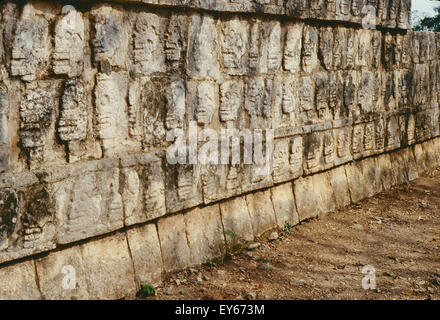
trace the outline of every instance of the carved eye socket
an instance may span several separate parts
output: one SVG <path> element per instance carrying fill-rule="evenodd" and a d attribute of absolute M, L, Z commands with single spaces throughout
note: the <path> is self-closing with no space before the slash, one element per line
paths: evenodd
<path fill-rule="evenodd" d="M 104 105 L 109 105 L 110 103 L 110 96 L 108 94 L 104 94 L 106 95 L 103 95 L 101 99 L 101 103 Z"/>

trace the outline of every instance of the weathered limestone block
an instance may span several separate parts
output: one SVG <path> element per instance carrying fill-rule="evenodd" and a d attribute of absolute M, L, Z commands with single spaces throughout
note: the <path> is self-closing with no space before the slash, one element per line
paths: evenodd
<path fill-rule="evenodd" d="M 404 29 L 410 29 L 411 27 L 411 0 L 400 0 L 399 2 L 399 6 L 397 16 L 397 28 Z"/>
<path fill-rule="evenodd" d="M 284 70 L 289 71 L 293 73 L 300 70 L 301 60 L 302 39 L 303 27 L 304 27 L 302 23 L 298 23 L 294 24 L 288 24 L 286 28 L 287 29 L 286 34 L 283 57 L 283 64 Z"/>
<path fill-rule="evenodd" d="M 122 196 L 124 207 L 124 219 L 125 225 L 130 225 L 155 219 L 166 214 L 164 181 L 165 179 L 161 164 L 161 160 L 152 154 L 141 154 L 143 155 L 128 156 L 121 159 L 122 168 Z"/>
<path fill-rule="evenodd" d="M 347 43 L 346 50 L 343 61 L 344 63 L 344 68 L 348 70 L 353 69 L 355 65 L 355 62 L 357 54 L 358 47 L 357 44 L 357 35 L 354 29 L 346 29 L 346 34 L 347 40 L 346 38 Z"/>
<path fill-rule="evenodd" d="M 131 229 L 127 231 L 127 238 L 131 255 L 133 260 L 136 285 L 139 288 L 141 284 L 158 284 L 161 282 L 161 278 L 163 271 L 163 265 L 160 244 L 155 224 L 148 224 L 141 227 Z"/>
<path fill-rule="evenodd" d="M 273 179 L 274 183 L 286 182 L 297 178 L 302 175 L 303 171 L 303 141 L 301 136 L 296 136 L 298 137 L 281 139 L 276 141 L 275 145 L 273 161 Z"/>
<path fill-rule="evenodd" d="M 350 193 L 346 176 L 345 169 L 343 166 L 341 166 L 329 171 L 328 172 L 328 177 L 330 184 L 333 189 L 336 201 L 336 209 L 342 209 L 351 204 Z"/>
<path fill-rule="evenodd" d="M 175 129 L 184 129 L 184 124 L 186 107 L 185 102 L 186 101 L 185 84 L 182 79 L 173 79 L 170 83 L 166 90 L 166 104 L 167 102 L 166 110 L 166 114 L 165 125 L 166 129 L 170 130 Z"/>
<path fill-rule="evenodd" d="M 250 25 L 249 45 L 248 62 L 248 72 L 252 74 L 273 74 L 278 70 L 281 64 L 282 55 L 281 40 L 281 26 L 279 21 L 264 21 L 256 18 L 251 20 Z"/>
<path fill-rule="evenodd" d="M 203 193 L 204 203 L 207 204 L 223 199 L 230 198 L 242 194 L 241 184 L 242 186 L 242 171 L 240 166 L 236 165 L 208 165 L 203 167 L 202 175 Z"/>
<path fill-rule="evenodd" d="M 88 96 L 87 95 L 86 88 L 81 81 L 71 80 L 66 83 L 63 95 L 61 101 L 62 101 L 57 131 L 61 140 L 66 143 L 69 163 L 70 162 L 78 161 L 81 157 L 81 141 L 84 141 L 87 137 L 88 120 L 87 109 Z"/>
<path fill-rule="evenodd" d="M 249 25 L 245 20 L 241 20 L 236 16 L 221 23 L 221 49 L 222 65 L 226 72 L 231 75 L 241 75 L 246 73 L 247 69 L 247 57 L 249 42 L 248 36 L 249 32 Z"/>
<path fill-rule="evenodd" d="M 0 278 L 4 280 L 0 282 L 0 300 L 40 300 L 42 297 L 37 285 L 35 274 L 35 266 L 33 260 L 28 260 L 28 261 L 6 267 L 0 269 Z"/>
<path fill-rule="evenodd" d="M 225 251 L 225 242 L 220 213 L 220 208 L 218 204 L 202 208 L 196 208 L 184 214 L 185 220 L 188 243 L 191 254 L 191 264 L 196 265 L 211 261 L 212 259 L 221 257 Z"/>
<path fill-rule="evenodd" d="M 413 77 L 413 89 L 412 93 L 413 97 L 413 104 L 416 106 L 422 106 L 428 103 L 429 89 L 429 72 L 427 64 L 417 64 L 414 66 Z"/>
<path fill-rule="evenodd" d="M 90 298 L 87 280 L 87 274 L 84 268 L 84 263 L 80 248 L 77 246 L 58 251 L 52 252 L 47 256 L 36 260 L 35 262 L 39 283 L 39 287 L 44 298 L 48 300 L 84 300 Z"/>
<path fill-rule="evenodd" d="M 273 104 L 272 127 L 275 131 L 275 138 L 288 137 L 302 133 L 301 120 L 301 115 L 299 111 L 298 81 L 295 76 L 288 76 L 286 77 L 276 77 L 273 83 L 274 87 L 273 92 Z"/>
<path fill-rule="evenodd" d="M 16 28 L 12 46 L 11 74 L 14 76 L 21 76 L 24 81 L 31 81 L 40 79 L 46 75 L 48 67 L 50 49 L 49 28 L 49 23 L 46 19 L 39 15 L 33 5 L 29 3 L 24 6 L 22 14 Z"/>
<path fill-rule="evenodd" d="M 391 117 L 387 119 L 387 123 L 385 135 L 385 151 L 393 150 L 399 148 L 400 146 L 400 141 L 399 130 L 400 130 L 398 122 L 395 116 L 391 116 Z"/>
<path fill-rule="evenodd" d="M 345 166 L 346 175 L 351 197 L 352 202 L 356 203 L 366 198 L 371 197 L 379 192 L 381 187 L 380 185 L 379 178 L 380 172 L 377 170 L 374 158 L 369 158 L 358 162 L 354 162 L 349 164 Z"/>
<path fill-rule="evenodd" d="M 391 188 L 395 183 L 392 172 L 392 165 L 389 154 L 382 154 L 375 158 L 376 166 L 377 171 L 378 169 L 378 185 L 380 189 L 380 191 L 386 191 L 391 189 Z"/>
<path fill-rule="evenodd" d="M 358 159 L 363 157 L 362 156 L 364 149 L 364 144 L 365 134 L 364 136 L 365 128 L 365 124 L 361 123 L 362 124 L 358 124 L 353 127 L 353 136 L 352 145 L 353 155 L 354 159 Z"/>
<path fill-rule="evenodd" d="M 270 128 L 270 118 L 272 111 L 273 82 L 271 79 L 262 77 L 249 77 L 247 81 L 245 101 L 245 108 L 248 118 L 245 126 L 252 129 L 265 129 Z"/>
<path fill-rule="evenodd" d="M 302 124 L 308 124 L 312 123 L 316 119 L 315 108 L 315 85 L 312 77 L 304 76 L 299 79 L 298 90 L 298 94 L 299 110 Z"/>
<path fill-rule="evenodd" d="M 145 76 L 157 72 L 161 72 L 165 71 L 165 48 L 163 44 L 165 36 L 165 19 L 153 13 L 142 12 L 139 13 L 134 27 L 133 46 L 134 63 L 133 70 L 135 74 Z M 180 53 L 178 58 L 180 60 Z"/>
<path fill-rule="evenodd" d="M 240 115 L 244 105 L 244 86 L 242 82 L 234 80 L 223 82 L 220 86 L 220 96 L 219 117 L 220 121 L 225 125 L 226 129 L 231 129 L 236 127 L 239 120 L 239 115 Z"/>
<path fill-rule="evenodd" d="M 131 259 L 126 237 L 124 233 L 118 233 L 109 237 L 93 241 L 80 246 L 81 251 L 84 263 L 84 271 L 86 276 L 90 299 L 109 299 L 134 298 L 136 290 L 135 277 L 133 267 L 133 263 Z"/>
<path fill-rule="evenodd" d="M 368 13 L 374 15 L 375 22 L 368 22 L 374 26 L 403 29 L 405 30 L 410 28 L 411 0 L 367 0 L 330 0 L 326 1 L 322 0 L 291 0 L 287 1 L 279 0 L 219 0 L 215 1 L 205 0 L 190 1 L 186 0 L 126 0 L 122 2 L 137 4 L 152 4 L 157 6 L 185 8 L 192 8 L 198 10 L 205 10 L 223 13 L 252 13 L 267 14 L 297 18 L 345 22 L 351 22 L 359 25 L 363 23 Z M 111 2 L 121 2 L 113 0 Z M 365 10 L 365 5 L 369 6 Z"/>
<path fill-rule="evenodd" d="M 336 27 L 334 30 L 333 52 L 333 66 L 335 70 L 338 70 L 343 69 L 344 65 L 344 58 L 347 48 L 347 41 L 346 34 L 347 30 L 345 28 L 341 27 Z"/>
<path fill-rule="evenodd" d="M 333 55 L 334 37 L 333 28 L 330 27 L 320 28 L 319 54 L 319 57 L 322 62 L 322 63 L 326 70 L 332 70 L 333 68 Z"/>
<path fill-rule="evenodd" d="M 177 214 L 172 216 L 160 219 L 157 223 L 160 243 L 164 268 L 165 272 L 170 272 L 188 267 L 191 262 L 191 253 L 188 245 L 185 224 L 185 216 L 181 214 Z"/>
<path fill-rule="evenodd" d="M 166 139 L 167 129 L 183 128 L 183 123 L 185 111 L 185 89 L 183 81 L 179 80 L 169 80 L 161 76 L 157 77 L 153 77 L 131 82 L 129 88 L 129 104 L 128 109 L 129 131 L 130 136 L 136 141 L 142 142 L 144 151 L 150 152 L 154 149 L 163 147 L 167 144 Z"/>
<path fill-rule="evenodd" d="M 336 151 L 336 150 L 337 141 L 335 141 L 333 130 L 327 130 L 323 135 L 323 158 L 324 168 L 326 169 L 330 168 L 334 166 Z"/>
<path fill-rule="evenodd" d="M 189 29 L 189 36 L 188 59 L 187 63 L 188 67 L 188 74 L 190 77 L 202 79 L 218 79 L 220 76 L 220 66 L 218 54 L 218 44 L 217 23 L 212 16 L 195 14 L 191 16 L 191 23 Z"/>
<path fill-rule="evenodd" d="M 418 178 L 418 174 L 416 160 L 413 152 L 411 148 L 406 148 L 394 152 L 390 154 L 390 159 L 393 165 L 392 167 L 393 177 L 396 184 L 403 184 L 414 180 Z"/>
<path fill-rule="evenodd" d="M 101 69 L 106 69 L 114 67 L 122 68 L 126 68 L 128 48 L 129 36 L 123 21 L 123 11 L 121 9 L 107 5 L 101 5 L 91 10 L 93 25 L 93 37 L 92 42 L 93 46 L 95 63 L 100 64 Z"/>
<path fill-rule="evenodd" d="M 315 173 L 322 170 L 324 166 L 323 159 L 323 148 L 324 150 L 323 136 L 321 132 L 317 132 L 304 136 L 304 172 L 307 174 Z"/>
<path fill-rule="evenodd" d="M 96 103 L 96 129 L 102 142 L 104 157 L 113 157 L 135 151 L 140 151 L 141 146 L 139 142 L 129 137 L 129 124 L 127 108 L 128 78 L 127 73 L 115 73 L 113 72 L 109 75 L 102 73 L 98 74 L 96 78 L 97 84 L 95 89 Z"/>
<path fill-rule="evenodd" d="M 371 49 L 372 66 L 374 69 L 378 69 L 381 63 L 382 53 L 382 33 L 379 31 L 369 31 L 372 33 L 371 46 L 370 51 Z"/>
<path fill-rule="evenodd" d="M 303 178 L 294 181 L 294 194 L 296 202 L 296 206 L 300 222 L 326 213 L 335 211 L 336 207 L 336 201 L 334 193 L 326 172 Z"/>
<path fill-rule="evenodd" d="M 343 112 L 344 118 L 350 118 L 355 115 L 357 108 L 357 102 L 358 94 L 357 96 L 358 88 L 358 83 L 357 79 L 358 75 L 356 71 L 350 71 L 344 74 L 344 86 L 343 95 L 344 107 Z"/>
<path fill-rule="evenodd" d="M 235 197 L 237 198 L 228 199 L 227 201 L 220 203 L 220 207 L 223 225 L 225 233 L 231 230 L 236 235 L 241 238 L 247 241 L 252 241 L 254 238 L 254 236 L 251 219 L 249 213 L 248 208 L 245 197 Z"/>
<path fill-rule="evenodd" d="M 53 72 L 56 74 L 66 75 L 71 78 L 80 76 L 83 70 L 85 44 L 85 35 L 86 33 L 84 19 L 82 13 L 70 7 L 69 10 L 59 17 L 56 23 L 55 30 L 55 46 L 53 56 Z"/>
<path fill-rule="evenodd" d="M 120 193 L 120 172 L 118 161 L 114 160 L 102 160 L 86 163 L 79 163 L 73 166 L 69 169 L 65 167 L 61 167 L 58 169 L 65 171 L 66 177 L 57 177 L 57 168 L 51 168 L 46 172 L 48 180 L 51 186 L 50 192 L 55 202 L 54 205 L 56 211 L 57 235 L 57 243 L 64 244 L 107 233 L 122 228 L 124 224 L 123 215 L 123 205 L 122 196 Z"/>
<path fill-rule="evenodd" d="M 330 121 L 333 119 L 333 115 L 330 110 L 330 88 L 329 77 L 327 72 L 318 72 L 320 73 L 315 73 L 314 77 L 315 87 L 315 94 L 316 108 L 317 116 L 319 121 Z"/>
<path fill-rule="evenodd" d="M 427 142 L 423 144 L 422 145 L 423 152 L 425 155 L 427 172 L 428 171 L 440 168 L 440 138 L 435 139 Z M 415 154 L 417 162 L 417 166 L 418 168 L 418 163 L 417 154 L 415 151 Z"/>
<path fill-rule="evenodd" d="M 290 225 L 295 225 L 299 223 L 298 212 L 297 214 L 296 208 L 295 201 L 293 193 L 293 187 L 291 183 L 286 183 L 281 185 L 271 188 L 271 197 L 274 209 L 277 224 L 279 228 L 284 228 L 286 223 L 290 223 Z"/>
<path fill-rule="evenodd" d="M 262 59 L 259 61 L 262 63 L 261 68 L 262 73 L 272 73 L 276 72 L 279 68 L 281 64 L 282 53 L 281 52 L 281 26 L 279 21 L 273 21 L 269 22 L 262 22 L 262 44 L 260 53 Z"/>
<path fill-rule="evenodd" d="M 289 147 L 289 139 L 280 139 L 275 141 L 275 144 L 273 160 L 273 181 L 276 183 L 283 182 L 291 180 L 290 177 L 290 171 L 289 154 L 290 156 Z"/>
<path fill-rule="evenodd" d="M 375 51 L 371 50 L 373 33 L 369 30 L 362 29 L 364 30 L 358 30 L 358 46 L 356 58 L 356 66 L 363 67 L 370 67 L 372 59 L 372 55 Z"/>
<path fill-rule="evenodd" d="M 7 170 L 9 162 L 10 146 L 8 118 L 9 120 L 9 102 L 8 91 L 5 85 L 0 85 L 0 172 Z"/>
<path fill-rule="evenodd" d="M 253 191 L 266 188 L 273 186 L 273 179 L 271 174 L 271 159 L 266 157 L 266 153 L 263 153 L 263 158 L 264 164 L 260 165 L 261 164 L 244 164 L 242 167 L 243 172 L 242 188 L 242 193 Z"/>
<path fill-rule="evenodd" d="M 373 106 L 373 94 L 372 94 L 374 86 L 374 76 L 373 72 L 367 71 L 363 71 L 360 75 L 358 87 L 358 96 L 357 98 L 358 102 L 359 110 L 353 113 L 354 116 L 363 115 L 371 113 L 374 111 Z"/>
<path fill-rule="evenodd" d="M 338 121 L 347 117 L 349 113 L 344 104 L 344 79 L 342 71 L 336 71 L 331 73 L 330 72 L 329 81 L 329 94 L 330 98 L 329 102 L 329 106 L 333 115 L 334 120 Z"/>
<path fill-rule="evenodd" d="M 203 202 L 202 183 L 201 178 L 200 165 L 173 165 L 167 164 L 166 171 L 165 185 L 166 195 L 166 203 L 167 213 L 172 213 L 197 206 Z"/>
<path fill-rule="evenodd" d="M 19 107 L 20 117 L 20 138 L 21 146 L 27 154 L 29 163 L 31 169 L 37 168 L 46 165 L 55 159 L 58 152 L 55 137 L 55 126 L 58 109 L 59 92 L 60 82 L 55 80 L 48 80 L 46 81 L 39 81 L 27 83 L 25 91 Z"/>
<path fill-rule="evenodd" d="M 29 255 L 54 249 L 55 247 L 55 230 L 53 209 L 48 191 L 46 187 L 37 183 L 38 181 L 35 175 L 28 173 L 23 174 L 5 175 L 2 178 L 3 185 L 1 185 L 0 194 L 0 263 L 28 256 Z"/>
<path fill-rule="evenodd" d="M 335 153 L 335 157 L 334 161 L 335 165 L 338 165 L 349 162 L 352 158 L 351 148 L 352 142 L 352 128 L 349 126 L 345 126 L 334 130 L 335 144 L 336 151 Z"/>
<path fill-rule="evenodd" d="M 319 44 L 318 39 L 318 33 L 316 28 L 308 26 L 305 26 L 303 30 L 302 51 L 302 70 L 305 72 L 310 73 L 317 67 L 318 61 L 318 48 Z"/>
<path fill-rule="evenodd" d="M 219 110 L 218 102 L 219 100 L 219 92 L 218 88 L 214 83 L 206 81 L 196 82 L 191 81 L 187 83 L 188 93 L 188 106 L 189 108 L 188 113 L 189 121 L 194 121 L 203 128 L 210 126 L 210 124 L 216 120 Z"/>
<path fill-rule="evenodd" d="M 184 59 L 186 55 L 188 48 L 188 34 L 189 18 L 184 15 L 177 14 L 173 12 L 171 15 L 165 34 L 164 47 L 165 56 L 165 60 L 168 66 L 172 71 L 177 70 L 182 71 L 185 66 Z"/>
<path fill-rule="evenodd" d="M 388 72 L 384 72 L 382 75 L 382 91 L 383 101 L 385 105 L 385 111 L 389 111 L 392 112 L 396 111 L 397 107 L 396 92 L 395 71 L 390 71 Z"/>
<path fill-rule="evenodd" d="M 250 216 L 252 223 L 254 234 L 258 236 L 271 229 L 276 225 L 276 219 L 272 202 L 270 190 L 266 190 L 246 195 L 246 200 L 249 211 Z"/>

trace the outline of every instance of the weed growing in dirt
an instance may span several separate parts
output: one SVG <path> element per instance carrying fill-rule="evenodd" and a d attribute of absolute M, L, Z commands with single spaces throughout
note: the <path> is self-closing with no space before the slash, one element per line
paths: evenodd
<path fill-rule="evenodd" d="M 227 255 L 231 256 L 242 251 L 244 246 L 248 244 L 248 241 L 244 240 L 243 238 L 239 237 L 231 230 L 226 230 L 225 233 L 225 250 Z"/>
<path fill-rule="evenodd" d="M 155 287 L 151 284 L 142 284 L 141 287 L 140 291 L 136 294 L 137 297 L 144 298 L 157 295 L 156 294 L 156 290 Z"/>

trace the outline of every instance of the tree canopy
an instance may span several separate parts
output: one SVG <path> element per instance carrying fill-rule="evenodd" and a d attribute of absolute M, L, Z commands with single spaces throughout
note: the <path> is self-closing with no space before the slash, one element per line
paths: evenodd
<path fill-rule="evenodd" d="M 419 31 L 431 31 L 440 32 L 440 1 L 438 0 L 431 0 L 436 2 L 437 4 L 434 10 L 435 10 L 436 14 L 434 16 L 430 17 L 426 17 L 422 18 L 414 28 L 414 30 Z"/>

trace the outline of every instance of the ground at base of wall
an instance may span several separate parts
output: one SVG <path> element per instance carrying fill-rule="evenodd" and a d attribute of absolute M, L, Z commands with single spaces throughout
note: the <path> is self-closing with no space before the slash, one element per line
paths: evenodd
<path fill-rule="evenodd" d="M 268 242 L 268 236 L 259 238 L 260 247 L 250 250 L 246 244 L 228 260 L 167 275 L 166 279 L 157 290 L 157 295 L 151 299 L 440 299 L 440 172 L 436 171 L 429 176 L 425 176 L 407 185 L 399 186 L 338 212 L 326 215 L 291 228 L 289 235 L 279 231 L 279 239 Z M 375 268 L 376 290 L 363 290 L 362 280 L 368 275 L 361 271 L 368 264 Z M 372 283 L 365 280 L 366 285 Z"/>

